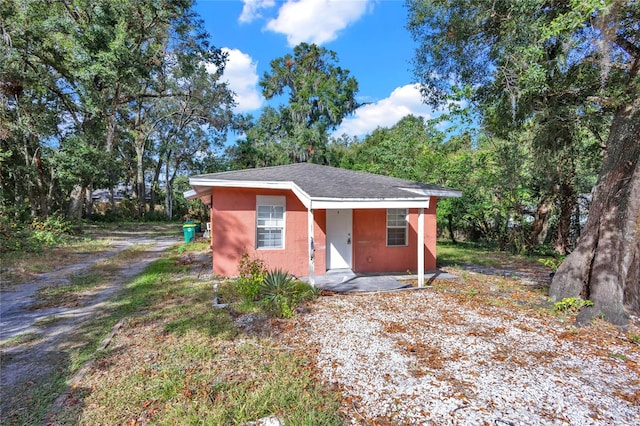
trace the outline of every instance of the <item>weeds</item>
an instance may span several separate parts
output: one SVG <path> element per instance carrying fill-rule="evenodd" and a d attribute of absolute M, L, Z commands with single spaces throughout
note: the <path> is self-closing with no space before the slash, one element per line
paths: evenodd
<path fill-rule="evenodd" d="M 564 255 L 560 257 L 552 257 L 542 258 L 538 259 L 538 262 L 554 271 L 558 271 L 557 270 L 564 259 Z"/>
<path fill-rule="evenodd" d="M 45 248 L 64 243 L 69 241 L 72 235 L 76 234 L 76 228 L 74 224 L 58 215 L 52 215 L 43 220 L 36 218 L 30 223 L 25 223 L 15 220 L 8 214 L 4 214 L 0 210 L 0 252 L 22 251 L 23 252 L 41 252 Z"/>
<path fill-rule="evenodd" d="M 2 279 L 0 282 L 0 288 L 8 288 L 27 281 L 38 274 L 52 271 L 64 265 L 78 261 L 82 256 L 98 254 L 108 249 L 109 243 L 104 241 L 98 241 L 86 239 L 79 239 L 77 241 L 49 248 L 36 256 L 23 251 L 0 252 L 0 274 L 2 274 Z"/>
<path fill-rule="evenodd" d="M 267 274 L 266 266 L 263 260 L 259 259 L 253 259 L 246 253 L 244 253 L 241 258 L 239 265 L 239 277 L 235 280 L 233 284 L 240 297 L 245 301 L 250 302 L 257 301 L 260 297 L 261 292 L 264 280 Z"/>
<path fill-rule="evenodd" d="M 565 298 L 558 302 L 554 303 L 554 312 L 567 313 L 576 313 L 584 307 L 588 307 L 593 306 L 593 302 L 589 300 L 585 300 L 575 297 Z"/>

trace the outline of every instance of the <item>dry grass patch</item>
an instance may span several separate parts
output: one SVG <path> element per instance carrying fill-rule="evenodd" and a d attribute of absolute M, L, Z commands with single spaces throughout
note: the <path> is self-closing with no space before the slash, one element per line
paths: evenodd
<path fill-rule="evenodd" d="M 48 421 L 58 424 L 191 424 L 238 424 L 274 415 L 292 424 L 342 424 L 338 411 L 338 398 L 323 388 L 314 378 L 315 369 L 306 354 L 283 347 L 270 336 L 287 327 L 287 320 L 268 320 L 261 324 L 271 330 L 264 333 L 245 332 L 235 321 L 242 314 L 231 308 L 224 309 L 212 307 L 213 291 L 209 275 L 200 277 L 201 265 L 184 250 L 173 250 L 170 258 L 165 259 L 131 284 L 126 295 L 118 302 L 120 311 L 127 319 L 104 352 L 97 353 L 87 374 L 72 385 L 60 409 L 51 413 Z"/>
<path fill-rule="evenodd" d="M 53 271 L 63 266 L 70 265 L 99 254 L 104 253 L 110 250 L 110 242 L 106 240 L 93 240 L 83 239 L 75 242 L 46 249 L 39 253 L 8 252 L 0 254 L 0 273 L 2 276 L 0 283 L 0 289 L 5 290 L 9 290 L 16 285 L 24 283 L 34 279 L 40 274 Z"/>
<path fill-rule="evenodd" d="M 54 307 L 77 307 L 82 305 L 84 300 L 92 297 L 95 293 L 111 283 L 115 276 L 129 266 L 129 264 L 145 256 L 144 245 L 137 245 L 126 249 L 108 258 L 97 261 L 81 275 L 72 275 L 62 282 L 43 286 L 39 289 L 35 296 L 35 302 L 29 306 L 29 310 L 35 310 Z"/>

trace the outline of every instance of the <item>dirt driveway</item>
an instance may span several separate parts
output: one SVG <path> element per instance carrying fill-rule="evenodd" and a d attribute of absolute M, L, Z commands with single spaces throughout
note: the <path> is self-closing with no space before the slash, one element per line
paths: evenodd
<path fill-rule="evenodd" d="M 31 282 L 3 288 L 0 294 L 0 359 L 2 366 L 0 373 L 0 418 L 5 418 L 9 411 L 15 409 L 15 398 L 28 398 L 30 388 L 40 387 L 39 392 L 56 391 L 70 371 L 75 370 L 84 360 L 76 355 L 82 346 L 95 340 L 85 325 L 103 314 L 105 306 L 115 293 L 172 245 L 181 240 L 181 228 L 174 224 L 111 227 L 107 228 L 92 227 L 85 231 L 91 237 L 109 240 L 108 249 L 98 254 L 86 253 L 80 260 L 39 275 Z M 68 288 L 68 293 L 59 292 Z"/>

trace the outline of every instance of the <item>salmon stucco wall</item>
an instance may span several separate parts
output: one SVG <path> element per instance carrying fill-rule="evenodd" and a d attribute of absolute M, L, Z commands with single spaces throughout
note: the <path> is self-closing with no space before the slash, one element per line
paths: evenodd
<path fill-rule="evenodd" d="M 213 234 L 212 239 L 213 273 L 225 276 L 238 276 L 238 265 L 243 253 L 247 253 L 250 257 L 264 260 L 268 269 L 281 268 L 296 276 L 308 276 L 308 241 L 307 237 L 308 217 L 307 209 L 291 191 L 241 188 L 221 188 L 217 187 L 213 190 L 213 199 L 211 213 Z M 285 243 L 283 249 L 256 249 L 256 199 L 257 195 L 278 196 L 285 196 L 286 201 L 285 212 Z M 325 223 L 319 222 L 324 217 L 319 211 L 315 214 L 316 250 L 316 259 L 324 257 L 322 250 L 325 243 L 323 229 Z M 316 274 L 321 274 L 325 271 L 316 269 Z"/>
<path fill-rule="evenodd" d="M 281 268 L 296 276 L 307 276 L 309 272 L 307 231 L 308 223 L 308 210 L 291 191 L 242 188 L 227 188 L 217 187 L 212 189 L 212 204 L 211 209 L 213 273 L 224 276 L 237 276 L 239 263 L 244 252 L 251 257 L 264 260 L 268 269 Z M 362 209 L 353 211 L 353 269 L 357 272 L 400 272 L 417 270 L 417 209 L 409 209 L 408 245 L 400 247 L 386 247 L 386 209 Z M 258 195 L 285 196 L 286 203 L 285 218 L 285 249 L 256 249 L 256 200 Z M 326 274 L 326 210 L 315 210 L 314 215 L 314 275 Z M 425 270 L 435 269 L 436 237 L 435 197 L 432 197 L 430 209 L 425 209 Z"/>
<path fill-rule="evenodd" d="M 353 210 L 354 258 L 353 268 L 355 272 L 365 273 L 370 272 L 417 272 L 417 249 L 418 209 L 409 209 L 408 246 L 388 247 L 386 243 L 386 209 L 372 209 L 370 210 Z M 436 217 L 435 213 L 436 199 L 432 197 L 429 209 L 425 209 L 424 215 L 425 223 L 425 270 L 433 270 L 436 266 Z"/>

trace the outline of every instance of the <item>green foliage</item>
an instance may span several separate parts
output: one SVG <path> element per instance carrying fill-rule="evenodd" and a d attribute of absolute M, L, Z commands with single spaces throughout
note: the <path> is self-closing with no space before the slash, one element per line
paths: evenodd
<path fill-rule="evenodd" d="M 261 299 L 267 311 L 273 315 L 282 318 L 289 318 L 295 315 L 294 307 L 303 300 L 312 299 L 316 294 L 315 289 L 308 284 L 297 280 L 284 270 L 276 269 L 268 272 L 264 279 L 261 290 Z"/>
<path fill-rule="evenodd" d="M 517 251 L 530 250 L 531 246 L 548 243 L 552 237 L 555 251 L 566 254 L 579 226 L 578 196 L 591 191 L 602 164 L 602 150 L 615 145 L 608 140 L 614 112 L 625 104 L 629 106 L 638 96 L 639 82 L 635 65 L 640 57 L 637 37 L 640 14 L 637 2 L 574 1 L 570 2 L 477 0 L 471 9 L 467 0 L 448 0 L 444 1 L 410 0 L 407 4 L 409 15 L 408 27 L 419 46 L 414 62 L 416 77 L 422 82 L 422 93 L 430 103 L 443 105 L 455 100 L 460 86 L 475 89 L 465 96 L 481 115 L 483 130 L 490 140 L 500 141 L 493 157 L 496 182 L 481 186 L 478 195 L 485 196 L 483 189 L 499 189 L 487 198 L 494 207 L 483 208 L 486 217 L 476 223 L 491 225 L 480 230 L 503 247 Z M 521 219 L 526 210 L 540 213 L 531 224 Z M 624 149 L 613 153 L 625 161 Z"/>
<path fill-rule="evenodd" d="M 444 154 L 441 148 L 445 135 L 429 123 L 425 123 L 422 118 L 410 115 L 403 118 L 391 128 L 378 128 L 360 142 L 351 145 L 349 153 L 341 160 L 341 166 L 358 170 L 412 180 L 424 181 L 429 179 L 432 172 L 436 169 Z"/>
<path fill-rule="evenodd" d="M 558 302 L 554 303 L 554 312 L 567 313 L 576 313 L 584 307 L 589 307 L 594 305 L 592 301 L 588 300 L 584 300 L 580 298 L 574 297 L 565 298 Z"/>
<path fill-rule="evenodd" d="M 564 260 L 565 256 L 559 256 L 557 257 L 550 257 L 542 258 L 538 259 L 538 262 L 554 271 L 556 271 Z"/>
<path fill-rule="evenodd" d="M 239 277 L 230 283 L 234 293 L 248 306 L 257 306 L 271 315 L 281 318 L 289 318 L 295 315 L 295 307 L 304 300 L 313 299 L 317 294 L 316 290 L 308 284 L 297 280 L 284 270 L 278 269 L 268 271 L 262 259 L 253 259 L 245 252 L 239 264 Z"/>
<path fill-rule="evenodd" d="M 31 252 L 40 252 L 43 248 L 61 244 L 67 242 L 72 235 L 76 233 L 75 224 L 65 219 L 59 215 L 53 215 L 49 216 L 44 219 L 35 218 L 28 224 L 22 221 L 14 219 L 8 214 L 0 213 L 0 252 L 20 251 Z"/>
<path fill-rule="evenodd" d="M 262 287 L 267 271 L 264 261 L 260 259 L 253 259 L 246 253 L 243 254 L 239 263 L 239 276 L 233 283 L 235 289 L 242 299 L 247 302 L 254 302 L 260 298 Z"/>
<path fill-rule="evenodd" d="M 31 238 L 36 245 L 45 247 L 50 246 L 64 242 L 68 236 L 74 233 L 74 224 L 58 215 L 51 215 L 42 220 L 38 219 L 34 219 L 31 224 L 32 233 Z"/>
<path fill-rule="evenodd" d="M 358 106 L 355 97 L 358 90 L 358 83 L 348 70 L 339 67 L 336 53 L 314 44 L 302 43 L 294 48 L 293 54 L 287 54 L 270 62 L 270 71 L 266 72 L 260 82 L 265 99 L 286 95 L 288 103 L 277 108 L 266 107 L 257 121 L 247 126 L 246 139 L 239 142 L 230 152 L 232 165 L 237 168 L 256 167 L 282 164 L 305 161 L 323 163 L 327 161 L 327 143 L 330 131 L 336 128 L 347 115 L 355 111 Z"/>
<path fill-rule="evenodd" d="M 80 219 L 87 190 L 114 187 L 121 182 L 135 187 L 142 194 L 145 176 L 152 176 L 155 195 L 163 168 L 169 192 L 176 175 L 193 167 L 195 152 L 199 158 L 211 153 L 211 146 L 220 145 L 232 116 L 233 97 L 226 84 L 219 82 L 226 58 L 222 51 L 211 46 L 201 21 L 192 9 L 193 1 L 168 0 L 161 2 L 73 0 L 49 3 L 34 0 L 18 1 L 0 1 L 0 20 L 3 34 L 0 43 L 1 94 L 0 111 L 0 207 L 17 206 L 27 209 L 31 217 L 44 217 L 55 211 L 63 211 L 66 215 Z M 144 198 L 140 195 L 136 209 L 138 219 L 145 215 Z M 218 72 L 209 72 L 208 67 L 217 68 Z"/>

